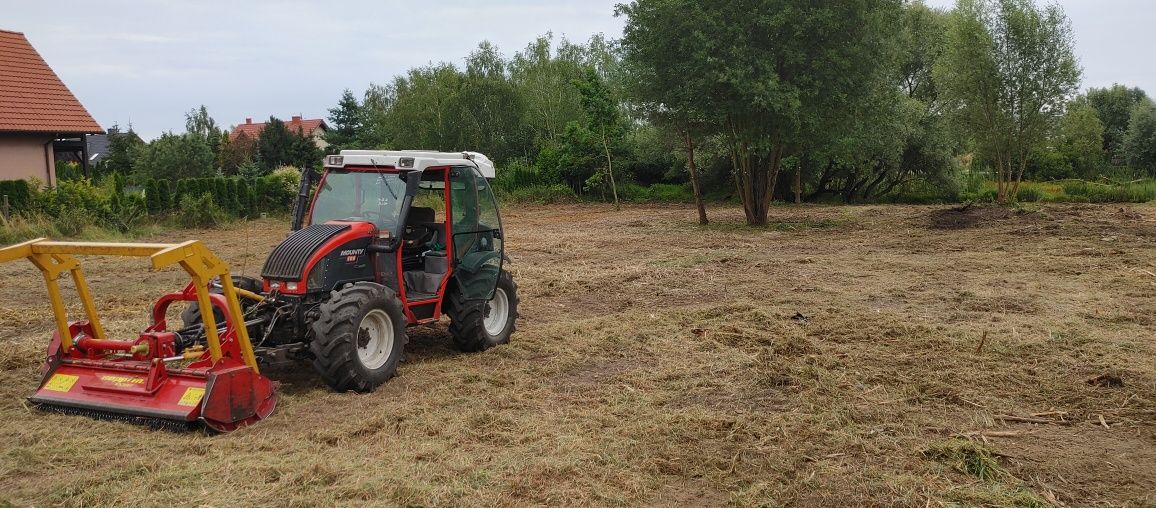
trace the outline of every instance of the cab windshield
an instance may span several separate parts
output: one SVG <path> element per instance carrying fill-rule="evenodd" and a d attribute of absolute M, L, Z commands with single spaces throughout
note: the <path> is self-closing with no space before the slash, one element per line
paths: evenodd
<path fill-rule="evenodd" d="M 397 173 L 374 172 L 339 170 L 331 170 L 326 176 L 316 192 L 309 223 L 318 224 L 333 220 L 363 221 L 374 223 L 379 229 L 393 231 L 396 225 L 406 186 Z"/>

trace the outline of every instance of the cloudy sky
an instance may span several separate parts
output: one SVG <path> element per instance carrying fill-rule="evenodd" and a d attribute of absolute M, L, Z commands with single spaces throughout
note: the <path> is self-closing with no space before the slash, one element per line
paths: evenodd
<path fill-rule="evenodd" d="M 490 40 L 509 56 L 546 31 L 575 40 L 585 40 L 597 32 L 618 38 L 624 21 L 613 16 L 615 0 L 332 0 L 328 2 L 272 0 L 158 0 L 146 2 L 124 0 L 31 2 L 23 0 L 0 0 L 0 28 L 23 32 L 104 128 L 131 123 L 143 137 L 152 138 L 167 130 L 182 131 L 185 112 L 204 103 L 222 126 L 277 116 L 324 117 L 346 87 L 360 94 L 370 82 L 383 82 L 413 66 L 442 61 L 459 63 L 481 40 Z M 1149 26 L 1156 20 L 1156 4 L 1146 0 L 1061 0 L 1075 27 L 1087 86 L 1103 86 L 1119 81 L 1156 93 L 1156 67 L 1136 59 L 1134 53 L 1156 46 L 1156 36 Z M 953 0 L 928 0 L 931 5 L 950 6 Z"/>

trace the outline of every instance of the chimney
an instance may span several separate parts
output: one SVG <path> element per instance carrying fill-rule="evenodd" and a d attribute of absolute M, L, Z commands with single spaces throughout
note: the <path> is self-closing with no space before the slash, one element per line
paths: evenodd
<path fill-rule="evenodd" d="M 245 123 L 248 124 L 252 124 L 252 119 L 250 116 L 248 119 L 247 117 Z"/>
<path fill-rule="evenodd" d="M 302 117 L 299 115 L 295 116 L 292 116 L 291 119 L 292 122 L 297 123 L 301 122 Z"/>

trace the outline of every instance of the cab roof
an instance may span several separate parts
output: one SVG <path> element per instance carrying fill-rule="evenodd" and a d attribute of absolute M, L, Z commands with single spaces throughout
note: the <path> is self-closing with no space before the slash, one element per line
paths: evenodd
<path fill-rule="evenodd" d="M 446 166 L 476 166 L 485 178 L 495 178 L 496 174 L 492 161 L 483 154 L 476 152 L 441 152 L 414 150 L 342 150 L 338 154 L 325 157 L 325 165 L 326 169 L 341 168 L 348 166 L 389 166 L 402 171 L 423 171 L 429 167 Z"/>

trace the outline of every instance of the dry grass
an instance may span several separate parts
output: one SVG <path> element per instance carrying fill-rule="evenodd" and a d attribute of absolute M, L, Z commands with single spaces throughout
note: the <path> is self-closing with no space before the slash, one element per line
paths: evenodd
<path fill-rule="evenodd" d="M 569 205 L 507 210 L 509 247 L 522 297 L 522 318 L 512 344 L 476 356 L 452 352 L 444 328 L 417 331 L 399 377 L 371 395 L 332 394 L 307 371 L 282 373 L 281 405 L 267 422 L 222 437 L 172 433 L 27 410 L 22 399 L 33 390 L 51 326 L 38 274 L 25 264 L 0 266 L 0 504 L 81 506 L 584 505 L 901 505 L 1152 505 L 1156 497 L 1156 207 L 1048 206 L 1022 214 L 907 206 L 774 208 L 771 227 L 754 231 L 740 226 L 740 210 L 711 210 L 715 225 L 698 227 L 689 208 Z M 127 334 L 142 323 L 144 308 L 159 291 L 177 286 L 177 273 L 144 273 L 138 265 L 98 259 L 88 270 L 115 329 Z M 155 240 L 203 237 L 240 271 L 256 272 L 267 250 L 283 236 L 284 224 L 259 222 L 220 232 L 173 232 Z"/>

